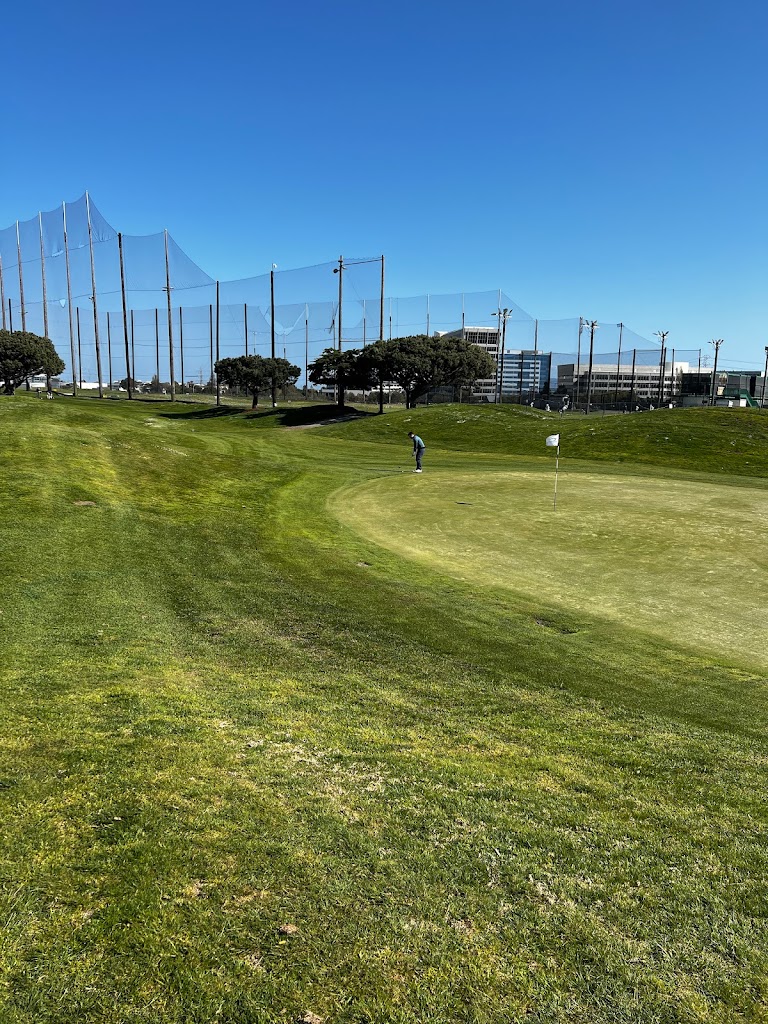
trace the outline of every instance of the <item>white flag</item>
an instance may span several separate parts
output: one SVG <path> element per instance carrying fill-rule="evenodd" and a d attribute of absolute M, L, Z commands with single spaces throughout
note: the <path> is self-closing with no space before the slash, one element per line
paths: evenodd
<path fill-rule="evenodd" d="M 559 447 L 559 441 L 560 437 L 559 433 L 557 434 L 549 435 L 546 439 L 546 446 Z"/>

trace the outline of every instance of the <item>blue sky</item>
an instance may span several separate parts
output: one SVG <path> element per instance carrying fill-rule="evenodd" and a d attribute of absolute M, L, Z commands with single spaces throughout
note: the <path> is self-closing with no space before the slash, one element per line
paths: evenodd
<path fill-rule="evenodd" d="M 339 256 L 387 254 L 388 293 L 402 295 L 502 288 L 533 315 L 546 319 L 579 316 L 627 324 L 647 337 L 664 328 L 678 349 L 705 347 L 710 338 L 724 337 L 721 362 L 762 366 L 768 337 L 768 204 L 766 200 L 768 4 L 755 2 L 640 2 L 439 3 L 223 3 L 198 7 L 172 2 L 109 5 L 76 2 L 69 5 L 40 2 L 13 6 L 4 13 L 4 158 L 0 172 L 0 227 L 79 196 L 87 188 L 110 223 L 130 235 L 167 228 L 195 261 L 221 280 L 325 261 Z"/>

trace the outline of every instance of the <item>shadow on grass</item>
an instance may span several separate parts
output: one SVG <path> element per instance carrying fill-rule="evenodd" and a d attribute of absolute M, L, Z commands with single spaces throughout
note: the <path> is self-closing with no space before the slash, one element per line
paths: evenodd
<path fill-rule="evenodd" d="M 367 417 L 374 414 L 347 406 L 342 410 L 335 404 L 287 406 L 275 408 L 267 407 L 252 409 L 230 406 L 204 406 L 182 412 L 168 410 L 158 415 L 172 418 L 202 420 L 238 416 L 259 426 L 296 427 Z"/>

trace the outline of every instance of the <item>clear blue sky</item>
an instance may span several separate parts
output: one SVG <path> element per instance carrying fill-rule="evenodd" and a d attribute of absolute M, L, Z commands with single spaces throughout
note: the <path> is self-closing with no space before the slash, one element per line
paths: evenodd
<path fill-rule="evenodd" d="M 535 317 L 577 316 L 623 322 L 647 336 L 663 328 L 677 348 L 696 348 L 723 336 L 721 362 L 762 364 L 768 337 L 767 66 L 768 5 L 757 0 L 643 0 L 507 2 L 317 2 L 187 4 L 141 0 L 128 4 L 30 2 L 10 5 L 3 15 L 4 92 L 0 227 L 90 191 L 108 221 L 131 235 L 165 228 L 208 273 L 223 280 L 345 256 L 387 254 L 389 294 L 410 295 L 501 287 Z"/>

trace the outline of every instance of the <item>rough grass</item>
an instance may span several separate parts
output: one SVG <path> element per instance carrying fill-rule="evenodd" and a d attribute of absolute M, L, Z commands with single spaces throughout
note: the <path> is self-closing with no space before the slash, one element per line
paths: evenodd
<path fill-rule="evenodd" d="M 0 404 L 3 549 L 0 787 L 4 825 L 0 850 L 0 1018 L 5 1022 L 275 1022 L 315 1014 L 330 1022 L 760 1021 L 766 1009 L 766 681 L 761 670 L 705 648 L 693 651 L 652 633 L 560 604 L 545 587 L 536 595 L 462 579 L 362 538 L 328 508 L 395 467 L 400 455 L 384 439 L 390 418 L 308 430 L 257 430 L 247 416 L 186 415 L 191 409 L 66 400 L 43 404 L 19 398 Z M 461 453 L 444 425 L 440 473 L 533 471 L 543 460 L 508 458 L 502 442 L 483 457 Z M 732 421 L 711 426 L 711 445 L 726 450 Z M 607 470 L 637 480 L 637 467 Z"/>

